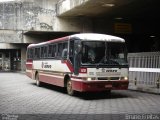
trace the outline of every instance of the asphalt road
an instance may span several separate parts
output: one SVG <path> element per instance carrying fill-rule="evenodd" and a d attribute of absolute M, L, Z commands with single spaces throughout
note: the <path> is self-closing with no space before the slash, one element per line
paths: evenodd
<path fill-rule="evenodd" d="M 71 96 L 67 95 L 64 89 L 51 85 L 45 84 L 41 87 L 37 87 L 34 80 L 32 80 L 24 74 L 20 73 L 0 73 L 0 109 L 1 119 L 3 120 L 7 117 L 13 117 L 17 119 L 16 117 L 21 118 L 21 115 L 26 118 L 32 115 L 32 117 L 38 117 L 34 115 L 38 115 L 42 118 L 47 116 L 47 119 L 51 119 L 52 115 L 56 116 L 57 120 L 62 119 L 68 119 L 79 120 L 80 118 L 87 119 L 94 118 L 98 117 L 98 115 L 105 119 L 106 115 L 112 118 L 112 114 L 118 119 L 122 118 L 128 119 L 126 115 L 131 114 L 148 114 L 159 115 L 158 117 L 160 118 L 160 95 L 145 93 L 140 92 L 136 91 L 125 90 L 117 91 L 112 91 L 110 95 L 103 93 L 79 93 L 75 96 Z M 17 115 L 19 116 L 12 116 Z"/>

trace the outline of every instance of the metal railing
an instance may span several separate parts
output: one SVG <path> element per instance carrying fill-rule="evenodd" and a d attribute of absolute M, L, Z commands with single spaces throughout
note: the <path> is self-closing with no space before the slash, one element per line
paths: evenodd
<path fill-rule="evenodd" d="M 151 88 L 159 88 L 160 86 L 160 52 L 148 52 L 144 53 L 129 53 L 128 56 L 128 60 L 130 67 L 129 71 L 129 75 L 130 85 L 133 86 L 141 86 Z"/>

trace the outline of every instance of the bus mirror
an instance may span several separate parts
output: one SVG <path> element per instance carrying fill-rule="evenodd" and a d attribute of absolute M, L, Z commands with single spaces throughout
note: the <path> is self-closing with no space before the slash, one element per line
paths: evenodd
<path fill-rule="evenodd" d="M 62 52 L 62 59 L 67 59 L 67 49 L 64 49 Z"/>
<path fill-rule="evenodd" d="M 78 39 L 76 42 L 75 40 L 74 46 L 75 50 L 74 55 L 74 74 L 77 75 L 79 74 L 79 70 L 81 62 L 81 57 L 80 59 L 81 54 L 80 56 L 81 52 L 81 47 L 82 49 L 81 43 Z"/>
<path fill-rule="evenodd" d="M 80 54 L 76 52 L 75 51 L 74 62 L 74 74 L 77 75 L 79 74 L 80 62 Z"/>

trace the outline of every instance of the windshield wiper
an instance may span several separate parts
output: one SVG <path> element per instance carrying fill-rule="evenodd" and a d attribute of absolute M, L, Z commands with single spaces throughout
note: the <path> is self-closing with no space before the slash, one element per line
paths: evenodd
<path fill-rule="evenodd" d="M 96 68 L 98 69 L 101 63 L 102 65 L 104 62 L 104 64 L 108 61 L 105 59 L 105 55 L 97 64 Z"/>

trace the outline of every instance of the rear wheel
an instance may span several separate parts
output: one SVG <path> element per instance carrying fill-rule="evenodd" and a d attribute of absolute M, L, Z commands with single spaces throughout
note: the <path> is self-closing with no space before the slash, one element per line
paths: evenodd
<path fill-rule="evenodd" d="M 67 93 L 72 96 L 76 93 L 75 92 L 72 88 L 72 84 L 71 80 L 67 80 Z"/>
<path fill-rule="evenodd" d="M 39 80 L 39 74 L 37 72 L 36 77 L 36 85 L 40 87 L 41 86 L 41 82 Z"/>

